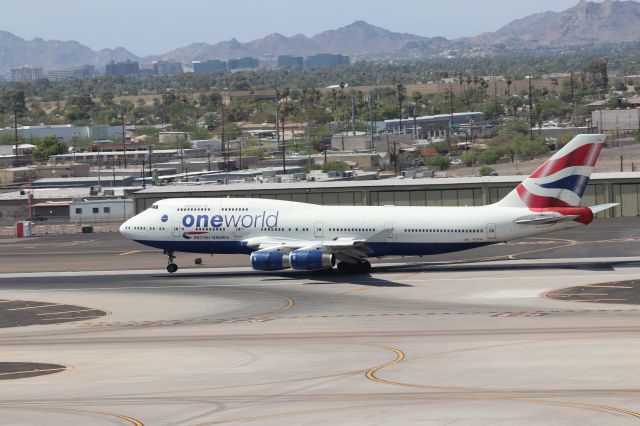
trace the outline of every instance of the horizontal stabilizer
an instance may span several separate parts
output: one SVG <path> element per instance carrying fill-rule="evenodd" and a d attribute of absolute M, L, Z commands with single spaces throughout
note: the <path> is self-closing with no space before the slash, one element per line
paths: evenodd
<path fill-rule="evenodd" d="M 579 215 L 563 215 L 541 214 L 539 215 L 533 215 L 527 216 L 520 218 L 515 221 L 516 224 L 525 225 L 537 225 L 554 224 L 562 222 L 569 221 L 573 220 L 579 217 Z"/>
<path fill-rule="evenodd" d="M 590 207 L 589 207 L 591 211 L 595 214 L 596 214 L 600 212 L 619 205 L 619 203 L 610 203 L 606 204 L 603 204 Z"/>

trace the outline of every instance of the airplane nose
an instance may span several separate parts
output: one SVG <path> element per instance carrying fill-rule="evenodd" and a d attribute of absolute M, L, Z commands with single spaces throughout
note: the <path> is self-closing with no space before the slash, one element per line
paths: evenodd
<path fill-rule="evenodd" d="M 119 229 L 120 234 L 127 238 L 131 239 L 132 232 L 131 231 L 131 219 L 130 219 L 121 224 L 121 225 Z"/>

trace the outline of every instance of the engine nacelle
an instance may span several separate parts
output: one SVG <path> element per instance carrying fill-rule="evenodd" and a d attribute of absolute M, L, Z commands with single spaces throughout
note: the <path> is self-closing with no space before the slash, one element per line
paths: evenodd
<path fill-rule="evenodd" d="M 333 254 L 325 253 L 319 250 L 309 250 L 305 251 L 294 251 L 290 253 L 290 264 L 293 269 L 310 271 L 315 270 L 319 270 L 333 267 L 335 264 L 335 258 Z"/>
<path fill-rule="evenodd" d="M 251 254 L 251 265 L 254 270 L 269 271 L 281 270 L 290 268 L 289 257 L 282 252 L 275 250 L 269 251 L 256 251 Z"/>

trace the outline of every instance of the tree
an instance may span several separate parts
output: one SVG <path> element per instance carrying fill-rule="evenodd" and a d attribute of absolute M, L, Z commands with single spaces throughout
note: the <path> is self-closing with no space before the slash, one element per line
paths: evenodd
<path fill-rule="evenodd" d="M 604 59 L 599 59 L 591 62 L 586 66 L 585 71 L 585 83 L 595 89 L 601 88 L 601 95 L 602 99 L 605 99 L 605 96 L 608 90 L 608 86 L 609 78 L 608 80 L 607 61 Z"/>
<path fill-rule="evenodd" d="M 111 91 L 104 91 L 100 96 L 100 101 L 104 108 L 109 109 L 113 109 L 115 106 L 114 100 L 115 96 L 113 92 Z"/>
<path fill-rule="evenodd" d="M 68 152 L 68 148 L 66 144 L 61 140 L 54 136 L 45 136 L 42 140 L 33 151 L 32 154 L 33 158 L 39 161 L 47 160 L 50 156 L 64 154 Z"/>
<path fill-rule="evenodd" d="M 13 90 L 3 95 L 0 102 L 0 113 L 8 113 L 20 115 L 25 114 L 28 110 L 26 105 L 25 92 L 22 90 Z"/>
<path fill-rule="evenodd" d="M 13 123 L 15 131 L 14 137 L 15 149 L 16 155 L 18 151 L 18 133 L 17 129 L 18 125 L 17 119 L 19 115 L 25 114 L 28 110 L 26 104 L 25 94 L 23 90 L 13 90 L 2 96 L 0 104 L 1 113 L 9 113 L 13 115 Z M 14 165 L 17 166 L 17 156 L 14 161 Z"/>

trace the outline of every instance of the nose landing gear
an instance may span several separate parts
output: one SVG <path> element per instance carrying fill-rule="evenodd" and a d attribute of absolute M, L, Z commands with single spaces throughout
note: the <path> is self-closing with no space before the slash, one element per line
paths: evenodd
<path fill-rule="evenodd" d="M 174 263 L 174 259 L 176 258 L 173 251 L 169 251 L 165 250 L 164 254 L 168 256 L 168 259 L 167 272 L 171 273 L 175 273 L 178 269 L 178 266 Z"/>

